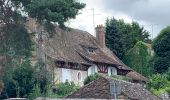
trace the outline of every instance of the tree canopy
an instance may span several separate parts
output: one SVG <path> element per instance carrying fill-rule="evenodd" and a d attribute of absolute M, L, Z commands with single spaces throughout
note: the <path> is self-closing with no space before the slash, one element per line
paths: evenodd
<path fill-rule="evenodd" d="M 50 80 L 51 83 L 51 81 L 49 77 L 47 79 L 47 73 L 45 72 L 49 72 L 42 66 L 44 65 L 37 65 L 39 66 L 39 70 L 37 70 L 34 65 L 33 67 L 30 62 L 26 62 L 31 59 L 32 55 L 32 51 L 34 50 L 34 43 L 33 39 L 34 33 L 29 33 L 25 26 L 28 17 L 32 17 L 33 18 L 43 26 L 46 28 L 50 29 L 52 28 L 52 24 L 55 23 L 59 25 L 59 26 L 63 28 L 65 27 L 64 23 L 68 21 L 70 19 L 75 18 L 79 11 L 85 7 L 85 4 L 81 3 L 76 0 L 0 0 L 0 44 L 1 42 L 0 49 L 0 57 L 3 56 L 5 57 L 5 63 L 3 67 L 5 68 L 3 77 L 2 77 L 4 84 L 5 88 L 4 89 L 2 98 L 15 97 L 28 97 L 28 95 L 32 92 L 33 88 L 36 88 L 35 84 L 39 84 L 38 85 L 43 93 L 47 91 L 46 87 Z"/>
<path fill-rule="evenodd" d="M 33 44 L 31 34 L 29 33 L 25 27 L 25 25 L 27 17 L 31 17 L 35 19 L 42 25 L 46 26 L 50 29 L 52 26 L 48 24 L 53 23 L 58 23 L 61 27 L 65 27 L 64 23 L 70 19 L 75 18 L 78 13 L 78 11 L 85 7 L 85 4 L 79 2 L 75 0 L 25 0 L 0 0 L 0 43 L 1 41 L 0 50 L 0 55 L 6 56 L 6 57 L 10 58 L 11 61 L 19 61 L 24 58 L 32 56 L 31 55 L 31 50 L 33 50 Z"/>
<path fill-rule="evenodd" d="M 1 13 L 0 22 L 4 22 L 9 23 L 9 22 L 21 20 L 20 18 L 24 16 L 30 16 L 36 19 L 41 22 L 44 21 L 52 22 L 56 22 L 60 25 L 63 26 L 65 22 L 72 18 L 75 18 L 78 13 L 78 11 L 85 7 L 85 4 L 77 2 L 76 0 L 39 0 L 1 0 L 0 3 L 0 11 Z"/>
<path fill-rule="evenodd" d="M 149 38 L 149 33 L 141 26 L 136 22 L 128 23 L 126 23 L 122 20 L 117 20 L 114 18 L 110 18 L 112 19 L 107 19 L 106 22 L 106 46 L 112 50 L 120 59 L 124 59 L 123 58 L 127 50 L 128 51 L 131 47 L 132 49 L 134 45 L 139 41 L 147 42 L 147 43 L 152 41 Z"/>
<path fill-rule="evenodd" d="M 153 55 L 153 50 L 147 45 L 151 45 L 146 43 L 145 43 L 141 41 L 140 41 L 136 43 L 135 46 L 128 51 L 127 52 L 124 57 L 123 60 L 125 64 L 133 69 L 139 73 L 140 73 L 145 76 L 148 76 L 152 74 L 151 70 L 152 71 L 153 70 L 151 66 L 148 66 L 149 62 L 151 59 Z"/>
<path fill-rule="evenodd" d="M 154 41 L 153 42 L 153 48 L 155 52 L 155 55 L 154 59 L 153 64 L 155 71 L 159 73 L 163 73 L 168 71 L 168 68 L 170 68 L 170 26 L 167 27 L 161 31 Z"/>

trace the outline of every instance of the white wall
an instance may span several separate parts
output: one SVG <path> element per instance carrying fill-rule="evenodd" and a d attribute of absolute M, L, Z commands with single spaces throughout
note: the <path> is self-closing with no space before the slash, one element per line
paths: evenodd
<path fill-rule="evenodd" d="M 68 69 L 62 68 L 62 82 L 63 82 L 67 81 L 65 80 L 72 81 L 71 78 L 71 69 Z"/>
<path fill-rule="evenodd" d="M 84 79 L 87 77 L 87 71 L 77 70 L 62 68 L 55 68 L 55 72 L 54 70 L 55 74 L 54 72 L 55 76 L 55 82 L 56 84 L 61 82 L 65 82 L 66 80 L 71 81 L 73 81 L 76 85 L 83 86 Z M 78 73 L 82 74 L 81 75 L 81 80 L 78 80 Z"/>

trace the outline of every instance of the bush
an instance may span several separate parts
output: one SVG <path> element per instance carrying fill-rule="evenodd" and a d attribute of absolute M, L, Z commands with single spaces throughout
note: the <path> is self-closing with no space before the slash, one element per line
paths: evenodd
<path fill-rule="evenodd" d="M 23 97 L 27 97 L 30 92 L 32 91 L 34 84 L 34 70 L 31 66 L 29 61 L 26 61 L 21 64 L 17 66 L 12 70 L 8 70 L 5 74 L 5 77 L 3 79 L 5 87 L 3 92 L 2 94 L 2 98 L 6 98 Z"/>
<path fill-rule="evenodd" d="M 58 84 L 57 85 L 56 93 L 54 93 L 58 95 L 58 97 L 62 97 L 66 96 L 72 92 L 73 92 L 79 89 L 79 87 L 77 86 L 72 82 L 65 81 L 67 82 Z"/>
<path fill-rule="evenodd" d="M 31 65 L 30 61 L 24 61 L 23 63 L 10 69 L 6 71 L 5 76 L 4 75 L 3 80 L 5 87 L 1 97 L 0 98 L 1 99 L 9 98 L 22 97 L 26 98 L 30 97 L 30 99 L 36 97 L 36 96 L 40 96 L 40 94 L 44 95 L 48 92 L 47 89 L 47 88 L 51 81 L 51 78 L 47 76 L 49 76 L 48 72 L 43 65 L 40 65 L 35 67 L 31 66 Z"/>
<path fill-rule="evenodd" d="M 42 96 L 40 86 L 37 84 L 35 84 L 33 90 L 29 95 L 28 98 L 31 100 L 35 99 L 37 97 L 41 97 Z"/>
<path fill-rule="evenodd" d="M 100 77 L 100 75 L 96 73 L 93 75 L 91 75 L 87 77 L 86 78 L 84 81 L 84 85 L 85 85 L 95 80 Z"/>
<path fill-rule="evenodd" d="M 152 89 L 150 88 L 157 90 L 165 88 L 169 86 L 170 82 L 167 80 L 166 75 L 156 74 L 152 75 L 149 79 L 149 83 L 147 84 L 148 88 L 149 88 Z"/>

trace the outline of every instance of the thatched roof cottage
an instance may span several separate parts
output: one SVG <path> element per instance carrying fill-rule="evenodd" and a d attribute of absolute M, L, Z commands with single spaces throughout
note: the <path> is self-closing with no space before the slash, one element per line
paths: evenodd
<path fill-rule="evenodd" d="M 53 37 L 51 39 L 46 33 L 48 32 L 44 30 L 44 28 L 38 25 L 31 19 L 28 23 L 27 26 L 29 30 L 29 31 L 34 32 L 37 34 L 35 40 L 37 44 L 37 51 L 38 52 L 34 53 L 34 57 L 40 57 L 44 59 L 48 68 L 53 74 L 53 79 L 54 83 L 65 82 L 66 80 L 71 81 L 72 81 L 76 84 L 82 86 L 83 82 L 86 77 L 95 73 L 99 73 L 110 76 L 113 75 L 120 75 L 127 76 L 132 78 L 133 82 L 140 82 L 144 83 L 148 80 L 140 74 L 134 71 L 123 63 L 116 55 L 105 46 L 105 28 L 101 25 L 97 26 L 96 29 L 96 37 L 93 36 L 87 32 L 80 30 L 70 28 L 66 30 L 63 30 L 56 26 L 55 29 L 55 33 Z M 41 33 L 42 35 L 39 34 Z"/>

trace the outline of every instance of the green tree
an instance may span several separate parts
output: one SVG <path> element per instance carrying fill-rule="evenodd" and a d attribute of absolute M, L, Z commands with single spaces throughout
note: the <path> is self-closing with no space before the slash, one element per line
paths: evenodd
<path fill-rule="evenodd" d="M 147 44 L 143 42 L 139 41 L 140 42 L 137 42 L 135 46 L 128 51 L 125 55 L 123 60 L 125 64 L 129 66 L 136 71 L 144 75 L 145 76 L 149 76 L 152 72 L 152 67 L 148 66 L 150 60 L 152 56 L 152 49 L 147 46 L 149 44 Z"/>
<path fill-rule="evenodd" d="M 7 72 L 6 73 L 5 77 L 3 77 L 4 85 L 5 85 L 4 92 L 2 96 L 2 98 L 15 97 L 27 97 L 29 93 L 31 93 L 32 90 L 34 85 L 34 70 L 31 66 L 29 61 L 26 61 L 24 62 L 20 65 L 15 67 L 14 69 Z"/>
<path fill-rule="evenodd" d="M 148 87 L 151 88 L 158 90 L 161 89 L 165 88 L 169 86 L 169 82 L 166 77 L 167 76 L 159 74 L 155 74 L 153 75 L 149 78 L 149 80 Z"/>
<path fill-rule="evenodd" d="M 49 83 L 50 85 L 52 81 L 52 76 L 51 78 L 52 75 L 51 74 L 46 67 L 46 65 L 41 59 L 39 60 L 38 61 L 34 67 L 35 75 L 34 74 L 35 82 L 35 83 L 39 85 L 41 94 L 46 94 L 48 87 Z"/>
<path fill-rule="evenodd" d="M 155 56 L 154 59 L 153 64 L 155 71 L 159 73 L 163 73 L 168 71 L 168 68 L 170 68 L 170 26 L 167 27 L 160 32 L 160 33 L 156 38 L 153 43 L 153 48 L 155 52 Z"/>
<path fill-rule="evenodd" d="M 139 41 L 143 41 L 144 42 L 149 43 L 152 41 L 149 38 L 149 33 L 141 26 L 136 22 L 128 23 L 126 23 L 122 20 L 117 20 L 114 18 L 110 18 L 112 19 L 107 19 L 106 22 L 106 46 L 112 50 L 118 57 L 119 58 L 122 60 L 126 52 L 127 51 L 132 48 L 133 48 L 135 44 Z"/>
<path fill-rule="evenodd" d="M 112 18 L 113 19 L 108 20 L 110 19 L 107 19 L 106 24 L 106 46 L 109 48 L 121 59 L 123 58 L 125 51 L 125 45 L 123 33 L 120 31 L 120 25 L 118 25 L 119 23 L 116 19 Z"/>
<path fill-rule="evenodd" d="M 45 20 L 49 22 L 56 22 L 62 27 L 64 26 L 64 22 L 68 21 L 71 18 L 75 18 L 78 13 L 79 10 L 85 7 L 85 4 L 79 3 L 75 0 L 47 0 L 49 1 L 45 0 L 29 0 L 32 2 L 29 2 L 26 4 L 25 5 L 26 10 L 31 17 L 38 19 L 38 21 L 45 21 Z M 22 3 L 26 1 L 20 0 L 23 1 Z"/>

